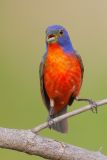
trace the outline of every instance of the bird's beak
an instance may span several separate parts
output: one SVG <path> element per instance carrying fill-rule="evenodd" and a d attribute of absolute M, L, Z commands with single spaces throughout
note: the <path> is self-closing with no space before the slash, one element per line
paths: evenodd
<path fill-rule="evenodd" d="M 57 40 L 57 36 L 54 34 L 49 34 L 46 39 L 47 42 L 50 43 L 55 43 Z"/>

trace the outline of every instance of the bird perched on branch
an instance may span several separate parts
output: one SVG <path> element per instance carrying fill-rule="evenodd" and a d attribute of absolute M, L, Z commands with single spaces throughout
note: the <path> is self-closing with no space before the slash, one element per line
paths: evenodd
<path fill-rule="evenodd" d="M 73 47 L 69 36 L 67 30 L 63 27 L 59 25 L 52 25 L 54 26 L 49 26 L 46 31 L 46 52 L 43 57 L 40 66 L 40 80 L 41 92 L 45 105 L 48 110 L 50 119 L 61 115 L 67 112 L 67 106 L 72 104 L 74 100 L 75 99 L 76 99 L 79 93 L 82 84 L 84 68 L 83 65 L 82 60 L 79 54 L 75 51 Z M 66 133 L 68 129 L 67 120 L 68 119 L 66 119 L 52 125 L 52 128 L 59 132 Z"/>

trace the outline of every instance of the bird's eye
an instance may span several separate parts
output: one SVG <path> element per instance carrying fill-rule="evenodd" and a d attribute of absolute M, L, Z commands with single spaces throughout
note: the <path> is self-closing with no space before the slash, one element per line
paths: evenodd
<path fill-rule="evenodd" d="M 60 32 L 59 32 L 61 36 L 62 36 L 64 32 L 62 31 L 64 30 L 60 30 Z"/>

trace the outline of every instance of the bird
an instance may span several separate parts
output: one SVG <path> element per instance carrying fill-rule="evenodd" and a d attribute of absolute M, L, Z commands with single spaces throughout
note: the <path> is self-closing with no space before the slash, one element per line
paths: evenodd
<path fill-rule="evenodd" d="M 74 100 L 83 100 L 85 99 L 78 99 L 79 94 L 83 80 L 84 68 L 81 56 L 77 53 L 73 46 L 68 33 L 66 29 L 63 26 L 59 25 L 52 25 L 47 27 L 46 32 L 46 51 L 42 58 L 39 69 L 40 82 L 40 86 L 42 98 L 45 105 L 48 111 L 49 116 L 48 119 L 49 120 L 64 114 L 68 111 L 67 110 L 68 106 L 72 104 Z M 68 131 L 68 124 L 67 119 L 65 119 L 51 126 L 51 127 L 55 130 L 62 133 L 67 133 Z"/>

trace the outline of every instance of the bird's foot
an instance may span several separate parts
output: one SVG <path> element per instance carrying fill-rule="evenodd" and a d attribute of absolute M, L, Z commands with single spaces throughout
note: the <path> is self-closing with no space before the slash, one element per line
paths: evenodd
<path fill-rule="evenodd" d="M 91 106 L 91 111 L 94 113 L 98 113 L 98 110 L 96 102 L 91 99 L 89 99 L 89 103 Z"/>
<path fill-rule="evenodd" d="M 91 109 L 93 113 L 98 113 L 97 105 L 96 102 L 91 99 L 85 98 L 87 99 L 83 98 L 80 98 L 76 97 L 76 100 L 79 101 L 86 101 L 91 105 Z"/>
<path fill-rule="evenodd" d="M 51 115 L 50 117 L 49 115 L 48 120 L 48 128 L 51 129 L 53 124 L 54 124 L 54 122 Z"/>

